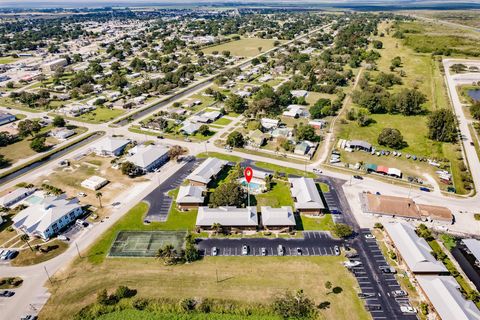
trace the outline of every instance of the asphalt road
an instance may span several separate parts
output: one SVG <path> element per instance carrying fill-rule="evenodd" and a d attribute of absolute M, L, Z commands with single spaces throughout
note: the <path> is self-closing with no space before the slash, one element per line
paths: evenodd
<path fill-rule="evenodd" d="M 261 256 L 261 248 L 265 248 L 268 256 L 279 256 L 277 247 L 281 244 L 284 248 L 284 256 L 294 256 L 299 255 L 297 248 L 301 249 L 301 255 L 310 256 L 335 255 L 334 250 L 334 246 L 338 245 L 339 247 L 343 246 L 343 241 L 332 238 L 327 232 L 317 231 L 304 232 L 305 237 L 297 239 L 286 239 L 278 238 L 274 239 L 258 238 L 224 239 L 198 239 L 197 242 L 201 254 L 206 255 L 212 255 L 212 248 L 217 247 L 219 256 L 238 256 L 242 255 L 242 246 L 246 244 L 249 248 L 249 256 Z"/>
<path fill-rule="evenodd" d="M 376 298 L 366 299 L 365 304 L 379 305 L 381 310 L 374 310 L 370 311 L 374 319 L 416 319 L 416 315 L 410 315 L 402 313 L 400 309 L 400 303 L 406 303 L 407 299 L 403 298 L 396 300 L 391 294 L 392 291 L 400 289 L 394 276 L 390 274 L 385 274 L 380 270 L 379 266 L 388 266 L 377 244 L 375 239 L 366 239 L 364 235 L 371 230 L 360 228 L 353 214 L 350 209 L 348 202 L 343 191 L 342 186 L 346 181 L 322 176 L 317 180 L 327 183 L 330 187 L 330 191 L 336 199 L 336 205 L 340 210 L 343 221 L 351 226 L 355 232 L 356 236 L 348 240 L 348 244 L 358 252 L 358 259 L 362 262 L 361 266 L 353 269 L 354 275 L 357 277 L 362 293 L 374 293 Z"/>
<path fill-rule="evenodd" d="M 173 199 L 168 194 L 168 192 L 180 186 L 189 174 L 201 161 L 195 160 L 187 163 L 181 168 L 144 198 L 143 200 L 149 204 L 149 209 L 144 219 L 153 222 L 162 222 L 167 220 L 168 215 Z"/>

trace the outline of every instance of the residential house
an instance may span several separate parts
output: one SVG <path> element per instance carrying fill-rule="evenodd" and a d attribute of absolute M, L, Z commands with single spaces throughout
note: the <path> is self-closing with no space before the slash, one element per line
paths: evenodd
<path fill-rule="evenodd" d="M 265 144 L 266 140 L 266 136 L 263 132 L 258 129 L 256 129 L 248 134 L 248 144 L 252 146 L 258 148 Z"/>
<path fill-rule="evenodd" d="M 219 158 L 207 158 L 203 163 L 198 166 L 195 170 L 186 177 L 187 180 L 189 180 L 191 185 L 200 186 L 207 186 L 212 180 L 216 178 L 225 165 L 227 165 L 228 161 L 217 159 Z"/>
<path fill-rule="evenodd" d="M 291 192 L 293 200 L 294 200 L 295 210 L 301 213 L 318 215 L 321 214 L 325 207 L 322 200 L 316 185 L 312 178 L 299 177 L 301 178 L 290 178 L 288 179 L 291 185 Z"/>
<path fill-rule="evenodd" d="M 318 130 L 321 129 L 325 128 L 327 123 L 325 120 L 319 119 L 315 119 L 308 122 L 308 124 L 314 128 Z"/>
<path fill-rule="evenodd" d="M 278 119 L 263 118 L 260 120 L 262 127 L 266 130 L 272 130 L 278 127 L 279 121 Z"/>
<path fill-rule="evenodd" d="M 36 188 L 27 188 L 21 187 L 12 191 L 1 197 L 0 198 L 0 207 L 9 208 L 15 205 L 35 192 Z"/>
<path fill-rule="evenodd" d="M 360 150 L 368 152 L 371 152 L 372 150 L 372 145 L 369 143 L 365 141 L 359 140 L 352 140 L 346 142 L 346 148 L 349 148 L 353 150 Z"/>
<path fill-rule="evenodd" d="M 4 112 L 0 112 L 0 125 L 2 125 L 15 121 L 16 119 L 15 115 L 9 114 L 11 113 Z"/>
<path fill-rule="evenodd" d="M 240 208 L 228 206 L 215 208 L 212 208 L 201 206 L 198 210 L 196 221 L 196 226 L 203 230 L 211 230 L 214 225 L 219 224 L 224 230 L 227 229 L 257 230 L 259 222 L 256 207 L 252 206 L 244 208 Z"/>
<path fill-rule="evenodd" d="M 46 63 L 42 66 L 42 69 L 46 72 L 53 72 L 62 67 L 65 67 L 68 63 L 66 59 L 64 58 L 60 58 Z"/>
<path fill-rule="evenodd" d="M 203 195 L 206 189 L 205 187 L 198 186 L 194 186 L 188 185 L 190 186 L 180 186 L 179 190 L 177 195 L 176 202 L 178 206 L 181 210 L 186 210 L 198 208 L 199 206 L 203 205 L 204 201 L 204 197 Z"/>
<path fill-rule="evenodd" d="M 121 155 L 126 146 L 130 143 L 130 140 L 122 138 L 116 138 L 108 136 L 101 139 L 95 143 L 92 147 L 93 152 L 100 156 L 113 157 Z"/>
<path fill-rule="evenodd" d="M 65 140 L 75 134 L 75 131 L 70 129 L 64 128 L 56 128 L 52 130 L 51 129 L 50 134 L 51 136 L 59 140 Z"/>
<path fill-rule="evenodd" d="M 304 90 L 291 90 L 291 92 L 289 92 L 293 95 L 292 96 L 296 98 L 300 98 L 301 97 L 306 98 L 308 94 L 308 91 Z"/>
<path fill-rule="evenodd" d="M 34 237 L 39 237 L 45 240 L 52 238 L 83 214 L 83 209 L 77 198 L 67 199 L 66 194 L 58 196 L 45 196 L 39 192 L 37 196 L 42 199 L 39 202 L 33 203 L 13 217 L 13 227 L 18 230 Z"/>
<path fill-rule="evenodd" d="M 265 229 L 272 230 L 279 230 L 290 231 L 294 229 L 296 225 L 296 223 L 292 207 L 288 206 L 283 206 L 279 208 L 273 208 L 269 206 L 261 206 L 261 224 Z"/>
<path fill-rule="evenodd" d="M 192 135 L 196 133 L 199 129 L 201 125 L 197 123 L 195 123 L 191 122 L 187 120 L 182 123 L 182 125 L 183 125 L 179 131 L 187 135 Z"/>
<path fill-rule="evenodd" d="M 307 111 L 305 106 L 299 105 L 291 105 L 287 106 L 287 110 L 283 112 L 283 116 L 295 118 L 304 117 L 309 117 L 309 112 Z"/>

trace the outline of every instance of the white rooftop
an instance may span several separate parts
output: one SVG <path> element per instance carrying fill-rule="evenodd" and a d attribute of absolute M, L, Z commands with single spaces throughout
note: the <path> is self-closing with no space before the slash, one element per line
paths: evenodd
<path fill-rule="evenodd" d="M 480 320 L 480 312 L 473 302 L 465 299 L 459 290 L 459 286 L 455 279 L 451 276 L 441 276 L 424 275 L 416 277 L 419 284 L 434 307 L 436 311 L 442 320 Z"/>
<path fill-rule="evenodd" d="M 404 223 L 385 223 L 384 227 L 407 265 L 413 273 L 436 273 L 447 272 L 447 270 L 443 264 L 435 259 L 430 253 L 432 250 L 426 241 L 415 233 L 415 229 L 411 225 Z"/>
<path fill-rule="evenodd" d="M 262 222 L 263 226 L 295 226 L 296 224 L 294 215 L 292 209 L 292 207 L 288 206 L 283 206 L 279 208 L 273 208 L 269 206 L 261 206 Z"/>
<path fill-rule="evenodd" d="M 288 179 L 292 186 L 291 191 L 292 197 L 295 198 L 295 209 L 324 209 L 325 207 L 319 193 L 317 188 L 313 179 L 309 178 L 302 177 L 300 178 L 290 178 Z"/>
<path fill-rule="evenodd" d="M 204 201 L 203 192 L 205 189 L 204 187 L 196 186 L 180 186 L 176 200 L 176 202 L 181 204 L 184 203 L 203 203 Z"/>
<path fill-rule="evenodd" d="M 121 138 L 116 138 L 107 136 L 101 139 L 94 144 L 93 147 L 97 152 L 113 152 L 118 149 L 124 146 L 130 142 L 130 140 Z"/>
<path fill-rule="evenodd" d="M 189 175 L 188 175 L 186 179 L 203 183 L 208 184 L 213 176 L 219 173 L 223 167 L 228 163 L 228 161 L 217 159 L 219 158 L 208 158 L 198 167 Z"/>
<path fill-rule="evenodd" d="M 4 206 L 14 200 L 20 197 L 25 197 L 34 192 L 36 188 L 26 188 L 22 187 L 14 190 L 1 197 L 0 198 L 0 206 Z"/>
<path fill-rule="evenodd" d="M 470 252 L 474 255 L 477 261 L 480 261 L 480 241 L 476 239 L 462 239 L 462 241 L 466 246 Z"/>
<path fill-rule="evenodd" d="M 137 166 L 142 168 L 146 168 L 157 160 L 161 158 L 167 154 L 169 149 L 165 147 L 156 145 L 151 145 L 147 146 L 143 146 L 141 147 L 137 146 L 137 152 L 133 155 L 126 157 L 127 161 L 131 162 Z"/>
<path fill-rule="evenodd" d="M 218 223 L 223 226 L 239 226 L 249 226 L 253 227 L 258 225 L 258 217 L 256 207 L 249 207 L 243 208 L 231 207 L 227 206 L 225 207 L 212 208 L 206 207 L 199 207 L 196 222 L 196 226 L 211 226 L 216 223 Z"/>

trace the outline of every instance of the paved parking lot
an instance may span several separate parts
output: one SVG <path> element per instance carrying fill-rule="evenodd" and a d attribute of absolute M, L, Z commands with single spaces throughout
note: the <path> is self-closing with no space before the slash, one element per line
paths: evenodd
<path fill-rule="evenodd" d="M 380 310 L 370 310 L 373 319 L 392 319 L 393 312 L 395 319 L 416 319 L 416 315 L 402 313 L 400 309 L 400 304 L 408 304 L 408 297 L 393 297 L 392 292 L 396 290 L 402 290 L 393 273 L 384 273 L 379 269 L 382 267 L 389 267 L 377 243 L 376 239 L 366 239 L 364 234 L 369 234 L 370 230 L 361 228 L 359 236 L 365 245 L 367 257 L 372 264 L 375 272 L 367 272 L 366 259 L 361 257 L 350 259 L 356 261 L 361 261 L 362 265 L 351 269 L 359 284 L 362 293 L 366 295 L 364 299 L 366 305 L 373 305 L 380 306 Z M 393 310 L 388 310 L 389 306 L 393 306 Z M 388 300 L 388 306 L 385 300 Z M 380 292 L 383 291 L 385 296 Z"/>
<path fill-rule="evenodd" d="M 297 248 L 301 249 L 301 255 L 310 256 L 334 255 L 334 246 L 338 244 L 339 248 L 343 245 L 343 241 L 331 238 L 328 233 L 320 231 L 310 231 L 304 233 L 305 238 L 293 239 L 285 239 L 279 238 L 275 239 L 255 238 L 229 239 L 197 239 L 198 247 L 203 255 L 212 255 L 212 248 L 215 247 L 218 249 L 218 255 L 227 256 L 238 256 L 242 255 L 242 246 L 246 244 L 249 248 L 249 255 L 257 256 L 261 254 L 261 249 L 265 248 L 268 256 L 278 256 L 277 248 L 280 245 L 284 246 L 284 256 L 293 256 L 298 255 Z"/>
<path fill-rule="evenodd" d="M 180 186 L 193 169 L 202 162 L 194 160 L 187 163 L 142 200 L 149 203 L 149 209 L 144 219 L 154 222 L 163 222 L 167 220 L 168 215 L 173 199 L 168 196 L 168 192 Z"/>

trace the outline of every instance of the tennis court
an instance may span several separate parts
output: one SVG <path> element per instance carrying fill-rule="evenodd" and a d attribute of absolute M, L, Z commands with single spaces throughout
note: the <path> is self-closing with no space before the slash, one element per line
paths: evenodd
<path fill-rule="evenodd" d="M 185 231 L 122 231 L 118 233 L 108 255 L 111 257 L 154 257 L 158 249 L 168 244 L 174 245 L 178 252 L 183 246 L 185 237 L 188 233 Z"/>

